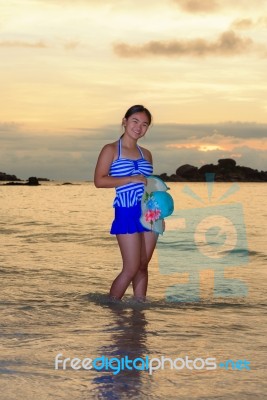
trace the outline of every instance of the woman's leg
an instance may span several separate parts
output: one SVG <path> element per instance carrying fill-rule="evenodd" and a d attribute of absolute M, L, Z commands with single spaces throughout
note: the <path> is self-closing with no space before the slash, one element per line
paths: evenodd
<path fill-rule="evenodd" d="M 110 292 L 110 296 L 116 298 L 121 299 L 129 285 L 133 279 L 137 272 L 140 266 L 142 237 L 142 234 L 138 233 L 132 234 L 118 234 L 117 239 L 120 249 L 122 257 L 123 263 L 123 268 L 121 273 L 117 277 L 114 281 L 111 287 Z"/>
<path fill-rule="evenodd" d="M 145 299 L 147 290 L 148 280 L 148 264 L 151 259 L 157 242 L 158 236 L 155 232 L 143 232 L 141 235 L 141 251 L 140 262 L 138 271 L 134 277 L 132 282 L 133 284 L 134 297 L 138 299 Z"/>

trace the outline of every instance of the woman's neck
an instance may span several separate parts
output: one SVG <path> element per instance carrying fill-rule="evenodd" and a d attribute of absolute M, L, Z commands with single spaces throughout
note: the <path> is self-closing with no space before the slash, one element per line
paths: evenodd
<path fill-rule="evenodd" d="M 126 134 L 123 134 L 120 139 L 122 143 L 122 145 L 126 148 L 132 150 L 130 149 L 135 149 L 137 146 L 137 140 L 131 138 L 127 136 L 124 135 Z"/>

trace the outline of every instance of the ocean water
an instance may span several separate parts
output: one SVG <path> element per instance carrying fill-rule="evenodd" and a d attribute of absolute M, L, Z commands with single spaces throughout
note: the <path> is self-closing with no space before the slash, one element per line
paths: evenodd
<path fill-rule="evenodd" d="M 133 300 L 130 287 L 122 303 L 109 303 L 107 296 L 111 282 L 121 269 L 121 260 L 115 237 L 108 234 L 113 215 L 112 205 L 114 189 L 96 189 L 91 182 L 66 185 L 50 182 L 37 187 L 17 186 L 0 186 L 0 271 L 1 285 L 0 296 L 1 400 L 104 399 L 265 399 L 267 390 L 266 379 L 266 331 L 267 254 L 266 245 L 266 203 L 267 185 L 263 183 L 239 183 L 239 191 L 232 183 L 215 183 L 213 187 L 200 183 L 169 183 L 175 203 L 175 216 L 166 220 L 166 232 L 160 239 L 149 268 L 148 302 L 138 303 Z M 73 369 L 68 361 L 64 370 L 61 362 L 55 370 L 55 358 L 62 359 L 106 357 L 103 368 Z M 213 369 L 207 369 L 207 358 L 213 358 Z M 206 252 L 205 241 L 209 241 L 211 253 Z M 136 368 L 128 368 L 137 357 Z M 114 357 L 113 363 L 108 366 L 107 361 Z M 149 359 L 153 369 L 147 369 Z M 224 219 L 216 219 L 221 212 Z M 215 237 L 222 241 L 212 243 Z"/>

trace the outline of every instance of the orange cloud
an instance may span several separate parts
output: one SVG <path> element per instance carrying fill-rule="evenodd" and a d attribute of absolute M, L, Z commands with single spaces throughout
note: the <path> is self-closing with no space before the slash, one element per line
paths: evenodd
<path fill-rule="evenodd" d="M 184 10 L 191 13 L 213 12 L 220 8 L 220 6 L 217 0 L 174 0 L 176 4 L 177 4 Z"/>
<path fill-rule="evenodd" d="M 239 8 L 243 11 L 245 9 L 261 9 L 265 4 L 266 0 L 254 0 L 253 2 L 250 0 L 243 0 L 240 2 L 235 2 L 234 4 L 232 0 L 172 0 L 175 4 L 179 6 L 182 10 L 186 12 L 195 14 L 208 13 L 214 13 L 224 9 L 228 9 Z"/>
<path fill-rule="evenodd" d="M 209 137 L 205 137 L 198 139 L 198 141 L 193 143 L 191 138 L 191 143 L 185 142 L 178 143 L 174 143 L 166 145 L 167 148 L 186 149 L 195 149 L 201 152 L 220 151 L 234 151 L 242 147 L 247 147 L 251 149 L 258 150 L 267 150 L 267 140 L 259 138 L 255 139 L 254 138 L 245 140 L 234 137 L 224 136 L 220 134 L 216 133 Z"/>
<path fill-rule="evenodd" d="M 262 28 L 266 28 L 267 26 L 267 17 L 261 17 L 256 20 L 255 21 L 249 18 L 239 19 L 236 20 L 232 22 L 231 28 L 241 30 L 246 30 L 255 28 L 259 27 Z"/>
<path fill-rule="evenodd" d="M 19 40 L 7 40 L 3 41 L 0 41 L 0 47 L 13 48 L 39 48 L 41 49 L 50 47 L 43 41 L 42 40 L 34 42 L 30 42 Z M 79 46 L 79 42 L 80 41 L 70 40 L 61 44 L 64 48 L 66 50 L 72 50 L 78 47 Z"/>
<path fill-rule="evenodd" d="M 32 42 L 34 43 L 29 42 L 16 40 L 14 41 L 7 40 L 5 41 L 0 41 L 0 47 L 12 47 L 31 48 L 47 48 L 48 46 L 42 41 Z"/>
<path fill-rule="evenodd" d="M 223 150 L 223 148 L 217 145 L 211 145 L 207 144 L 209 145 L 202 145 L 199 147 L 199 151 L 207 152 L 208 151 Z"/>
<path fill-rule="evenodd" d="M 248 18 L 244 19 L 240 19 L 233 21 L 233 22 L 231 26 L 234 29 L 238 29 L 243 30 L 251 29 L 254 25 L 254 24 L 253 20 L 252 20 Z"/>
<path fill-rule="evenodd" d="M 119 43 L 114 45 L 114 52 L 121 57 L 140 57 L 152 55 L 155 56 L 191 56 L 195 57 L 214 56 L 229 56 L 247 52 L 249 51 L 253 43 L 251 39 L 238 36 L 234 31 L 226 31 L 219 36 L 215 41 L 210 41 L 200 38 L 186 40 L 158 41 L 151 41 L 142 45 L 129 45 L 125 43 Z"/>

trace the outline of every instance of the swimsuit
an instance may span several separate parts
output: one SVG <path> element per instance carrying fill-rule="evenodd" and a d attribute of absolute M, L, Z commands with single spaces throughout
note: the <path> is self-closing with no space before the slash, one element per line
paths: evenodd
<path fill-rule="evenodd" d="M 110 233 L 115 234 L 132 233 L 148 231 L 149 230 L 142 226 L 139 220 L 141 216 L 141 201 L 144 191 L 145 185 L 140 182 L 135 183 L 130 183 L 116 187 L 116 196 L 113 203 L 113 206 L 115 210 L 115 218 L 112 224 Z M 121 177 L 139 175 L 150 176 L 153 172 L 153 167 L 151 163 L 145 159 L 141 148 L 137 145 L 141 157 L 136 160 L 121 157 L 122 151 L 121 147 L 122 145 L 121 138 L 118 143 L 118 157 L 111 165 L 109 173 L 110 176 Z"/>

